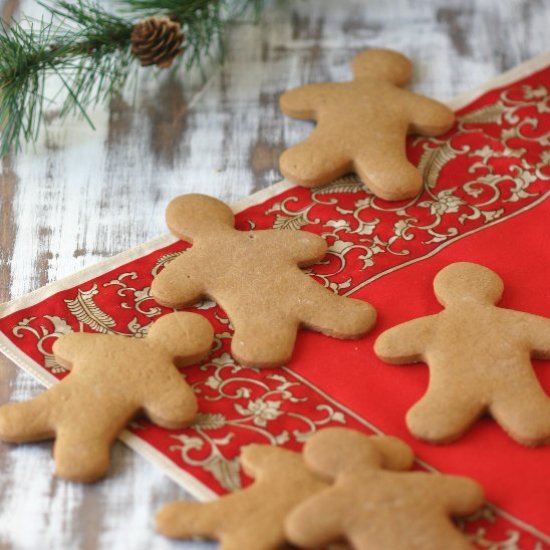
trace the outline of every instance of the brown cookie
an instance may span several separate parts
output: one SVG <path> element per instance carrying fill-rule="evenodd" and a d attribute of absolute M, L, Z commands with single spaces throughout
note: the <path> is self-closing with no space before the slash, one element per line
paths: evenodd
<path fill-rule="evenodd" d="M 139 411 L 143 411 L 154 423 L 166 428 L 181 428 L 191 423 L 197 413 L 197 401 L 191 388 L 184 380 L 176 367 L 196 362 L 209 352 L 213 338 L 213 329 L 205 318 L 193 313 L 171 313 L 160 318 L 151 327 L 145 338 L 134 338 L 109 334 L 71 333 L 64 335 L 54 343 L 53 350 L 57 361 L 73 371 L 58 384 L 29 401 L 0 406 L 0 440 L 17 443 L 55 438 L 54 455 L 57 475 L 68 480 L 91 482 L 105 475 L 109 467 L 109 451 L 114 440 L 127 424 Z"/>
<path fill-rule="evenodd" d="M 244 489 L 211 502 L 201 503 L 181 501 L 169 503 L 157 514 L 156 521 L 157 530 L 168 537 L 179 539 L 193 538 L 197 536 L 221 540 L 220 550 L 273 550 L 282 547 L 286 540 L 283 525 L 285 517 L 299 503 L 328 485 L 307 469 L 300 454 L 273 446 L 253 444 L 242 449 L 241 462 L 245 472 L 256 480 L 253 484 Z M 406 446 L 394 438 L 374 436 L 367 439 L 377 451 L 385 468 L 402 469 L 410 467 L 412 455 Z"/>
<path fill-rule="evenodd" d="M 310 187 L 326 184 L 353 170 L 375 195 L 386 200 L 398 200 L 413 197 L 422 189 L 422 174 L 406 159 L 405 140 L 407 132 L 436 137 L 450 130 L 454 122 L 454 113 L 443 104 L 400 88 L 412 77 L 412 65 L 409 59 L 395 51 L 380 49 L 372 49 L 355 56 L 353 63 L 354 80 L 350 82 L 310 84 L 289 91 L 280 96 L 280 107 L 283 113 L 294 118 L 315 120 L 318 124 L 308 139 L 284 152 L 280 159 L 280 170 L 286 178 L 303 186 Z"/>
<path fill-rule="evenodd" d="M 235 330 L 231 346 L 232 355 L 243 365 L 254 367 L 273 367 L 282 365 L 290 359 L 298 329 L 302 326 L 338 338 L 359 338 L 373 326 L 376 316 L 374 308 L 365 302 L 338 296 L 325 288 L 298 268 L 318 262 L 327 251 L 326 242 L 321 237 L 305 231 L 283 230 L 238 231 L 234 227 L 234 215 L 229 207 L 217 199 L 203 195 L 191 194 L 175 198 L 167 207 L 167 225 L 176 236 L 193 244 L 192 248 L 171 262 L 155 279 L 151 288 L 152 295 L 162 305 L 175 308 L 190 306 L 204 296 L 212 298 L 225 310 Z"/>
<path fill-rule="evenodd" d="M 329 428 L 319 432 L 306 443 L 303 453 L 304 460 L 312 472 L 335 484 L 312 496 L 294 509 L 285 521 L 285 530 L 289 541 L 297 546 L 311 548 L 324 547 L 330 543 L 345 538 L 355 550 L 442 550 L 464 550 L 473 548 L 449 520 L 452 515 L 468 515 L 480 508 L 483 502 L 483 491 L 476 482 L 463 477 L 417 472 L 399 472 L 383 470 L 384 463 L 379 451 L 368 438 L 358 432 L 342 428 Z M 409 449 L 408 466 L 412 463 Z"/>
<path fill-rule="evenodd" d="M 437 314 L 412 320 L 387 330 L 379 336 L 375 344 L 375 352 L 384 361 L 399 364 L 423 361 L 429 365 L 430 377 L 428 389 L 423 398 L 411 408 L 407 415 L 407 424 L 414 437 L 434 443 L 443 443 L 458 439 L 483 413 L 489 413 L 512 438 L 525 445 L 544 444 L 550 440 L 550 399 L 541 387 L 529 358 L 550 359 L 550 320 L 536 315 L 496 307 L 503 290 L 503 283 L 499 276 L 488 268 L 472 263 L 453 263 L 439 272 L 434 281 L 435 295 L 445 309 Z"/>

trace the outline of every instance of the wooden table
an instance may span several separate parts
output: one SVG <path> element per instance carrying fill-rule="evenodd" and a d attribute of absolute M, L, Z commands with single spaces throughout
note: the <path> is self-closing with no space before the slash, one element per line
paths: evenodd
<path fill-rule="evenodd" d="M 306 137 L 312 125 L 283 118 L 277 108 L 277 97 L 283 90 L 308 82 L 349 79 L 351 56 L 365 47 L 392 47 L 412 57 L 416 70 L 412 89 L 446 100 L 550 48 L 550 3 L 546 0 L 400 0 L 300 0 L 269 4 L 260 24 L 238 23 L 228 32 L 228 55 L 224 68 L 214 67 L 180 78 L 165 73 L 158 81 L 143 77 L 134 104 L 127 98 L 92 113 L 96 132 L 80 121 L 60 123 L 53 112 L 48 118 L 48 130 L 34 149 L 3 159 L 0 177 L 0 300 L 9 300 L 165 232 L 164 208 L 171 197 L 188 192 L 203 192 L 231 201 L 278 181 L 277 161 L 282 149 Z M 0 549 L 92 549 L 211 548 L 208 543 L 174 543 L 156 535 L 152 527 L 153 514 L 165 501 L 185 497 L 185 492 L 148 463 L 118 443 L 114 449 L 111 476 L 91 487 L 66 483 L 52 477 L 51 442 L 18 447 L 0 445 Z M 37 383 L 7 360 L 0 359 L 0 402 L 27 399 L 42 390 Z M 6 20 L 21 13 L 39 15 L 41 8 L 32 0 L 0 0 L 0 13 Z"/>

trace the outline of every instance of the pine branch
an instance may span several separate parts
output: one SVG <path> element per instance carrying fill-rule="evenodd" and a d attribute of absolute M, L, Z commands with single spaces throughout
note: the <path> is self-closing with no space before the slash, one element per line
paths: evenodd
<path fill-rule="evenodd" d="M 94 127 L 85 110 L 93 105 L 106 102 L 121 92 L 138 63 L 131 53 L 131 37 L 133 26 L 137 19 L 149 16 L 167 15 L 180 23 L 186 36 L 186 68 L 196 65 L 214 50 L 222 50 L 223 30 L 226 22 L 235 18 L 251 7 L 258 13 L 264 0 L 118 0 L 122 15 L 110 14 L 95 0 L 81 0 L 70 2 L 64 0 L 51 4 L 41 4 L 49 11 L 50 21 L 35 22 L 28 20 L 0 28 L 0 158 L 12 148 L 19 152 L 24 142 L 35 142 L 44 119 L 44 112 L 59 95 L 63 96 L 60 116 L 79 113 Z M 45 97 L 45 80 L 53 74 L 60 80 L 60 88 L 54 97 Z"/>
<path fill-rule="evenodd" d="M 121 90 L 128 76 L 128 69 L 131 59 L 128 46 L 132 27 L 131 23 L 108 13 L 95 4 L 89 4 L 82 1 L 72 4 L 63 1 L 50 11 L 51 19 L 48 23 L 25 20 L 26 25 L 15 23 L 0 34 L 0 156 L 4 156 L 12 145 L 16 151 L 21 149 L 22 141 L 35 141 L 42 123 L 45 108 L 61 93 L 65 95 L 60 114 L 64 116 L 70 113 L 79 112 L 92 124 L 86 114 L 86 108 L 111 97 L 112 93 Z M 55 75 L 60 79 L 60 91 L 52 98 L 46 98 L 44 94 L 46 76 Z"/>

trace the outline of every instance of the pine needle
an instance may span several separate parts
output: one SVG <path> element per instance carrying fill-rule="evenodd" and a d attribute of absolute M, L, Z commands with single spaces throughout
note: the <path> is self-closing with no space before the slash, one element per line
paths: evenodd
<path fill-rule="evenodd" d="M 120 14 L 109 13 L 95 0 L 81 0 L 70 2 L 62 0 L 51 4 L 40 3 L 48 10 L 48 20 L 34 21 L 27 19 L 0 26 L 0 158 L 11 149 L 19 152 L 25 142 L 35 142 L 44 121 L 44 113 L 57 97 L 63 97 L 60 115 L 81 114 L 93 128 L 87 109 L 97 104 L 104 104 L 122 91 L 127 81 L 139 64 L 131 53 L 131 34 L 134 22 L 144 17 L 166 15 L 180 23 L 186 36 L 186 69 L 198 64 L 207 56 L 223 50 L 223 32 L 225 24 L 252 9 L 257 16 L 265 0 L 118 0 Z M 60 83 L 60 87 L 53 97 L 45 97 L 45 79 L 54 74 Z"/>

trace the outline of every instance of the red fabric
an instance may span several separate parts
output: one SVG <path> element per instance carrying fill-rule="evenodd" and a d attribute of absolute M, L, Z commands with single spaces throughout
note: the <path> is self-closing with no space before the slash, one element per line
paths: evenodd
<path fill-rule="evenodd" d="M 240 447 L 252 442 L 272 443 L 299 449 L 306 436 L 327 425 L 345 425 L 369 433 L 380 430 L 404 438 L 414 449 L 422 467 L 471 476 L 482 483 L 494 508 L 488 507 L 476 518 L 462 523 L 480 548 L 499 542 L 527 549 L 544 548 L 550 534 L 550 447 L 528 449 L 515 443 L 489 418 L 481 420 L 459 442 L 439 447 L 415 441 L 404 426 L 404 414 L 426 389 L 429 371 L 425 365 L 393 366 L 381 363 L 371 349 L 377 334 L 399 322 L 441 310 L 432 292 L 432 279 L 440 268 L 454 261 L 475 261 L 496 270 L 506 282 L 502 306 L 550 316 L 550 294 L 547 282 L 550 264 L 550 249 L 545 238 L 550 202 L 545 199 L 550 191 L 550 67 L 506 87 L 490 91 L 459 111 L 459 123 L 443 139 L 412 138 L 407 146 L 410 158 L 424 169 L 427 190 L 415 200 L 392 204 L 375 198 L 350 178 L 316 190 L 294 188 L 238 214 L 239 228 L 298 228 L 322 234 L 332 246 L 326 260 L 312 270 L 319 282 L 340 293 L 370 301 L 380 313 L 375 332 L 358 341 L 342 341 L 303 331 L 298 339 L 294 356 L 287 368 L 258 371 L 236 367 L 229 354 L 230 331 L 224 311 L 208 303 L 198 310 L 212 322 L 218 335 L 215 351 L 207 363 L 181 371 L 196 390 L 202 412 L 196 427 L 179 431 L 162 430 L 141 419 L 131 430 L 207 486 L 221 493 L 238 485 L 241 479 L 236 460 Z M 69 329 L 142 335 L 148 324 L 165 311 L 148 296 L 148 289 L 160 263 L 187 246 L 180 241 L 11 314 L 0 320 L 0 330 L 21 350 L 59 378 L 66 374 L 51 360 L 51 343 Z M 534 366 L 545 390 L 550 394 L 550 365 L 537 361 Z"/>

